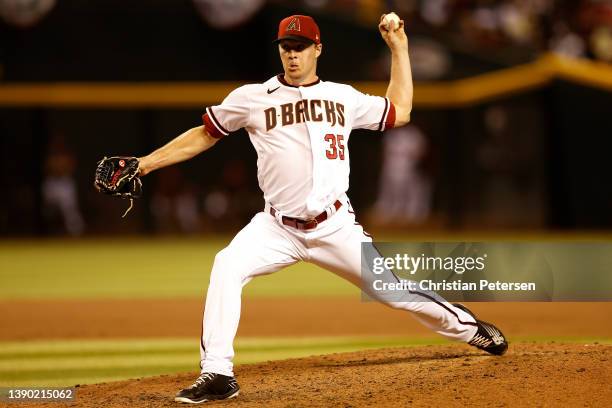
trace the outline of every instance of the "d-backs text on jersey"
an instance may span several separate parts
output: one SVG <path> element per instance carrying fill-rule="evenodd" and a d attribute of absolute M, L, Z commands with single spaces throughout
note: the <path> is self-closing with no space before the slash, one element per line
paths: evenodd
<path fill-rule="evenodd" d="M 333 101 L 314 99 L 312 100 L 305 99 L 292 103 L 283 104 L 278 107 L 271 107 L 264 110 L 266 125 L 266 131 L 269 131 L 278 125 L 285 126 L 308 121 L 317 122 L 321 122 L 325 119 L 332 126 L 338 124 L 343 127 L 345 123 L 344 110 L 344 105 Z"/>

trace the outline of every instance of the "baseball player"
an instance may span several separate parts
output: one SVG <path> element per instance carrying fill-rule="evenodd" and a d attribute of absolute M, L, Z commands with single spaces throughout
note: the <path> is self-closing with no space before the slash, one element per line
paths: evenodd
<path fill-rule="evenodd" d="M 176 394 L 175 401 L 192 403 L 233 398 L 240 391 L 233 372 L 233 342 L 240 319 L 242 287 L 255 277 L 275 272 L 300 261 L 306 261 L 322 267 L 361 287 L 361 243 L 373 241 L 357 222 L 346 193 L 349 185 L 349 158 L 348 142 L 352 129 L 367 129 L 378 131 L 405 125 L 410 119 L 413 90 L 407 40 L 403 21 L 381 17 L 379 30 L 392 55 L 391 75 L 386 97 L 366 95 L 347 85 L 321 80 L 317 75 L 317 61 L 323 50 L 319 28 L 311 16 L 295 15 L 283 19 L 279 25 L 276 42 L 284 72 L 262 83 L 245 85 L 232 91 L 220 105 L 206 108 L 201 126 L 190 129 L 153 153 L 138 159 L 139 176 L 143 176 L 157 169 L 187 160 L 210 148 L 233 132 L 245 128 L 257 152 L 258 180 L 266 202 L 264 211 L 257 214 L 215 258 L 206 299 L 201 340 L 201 374 L 193 384 Z M 463 306 L 451 304 L 423 293 L 414 292 L 411 301 L 393 302 L 380 298 L 388 306 L 412 312 L 419 321 L 449 339 L 465 341 L 490 353 L 500 355 L 507 350 L 507 340 L 495 326 L 479 320 Z"/>

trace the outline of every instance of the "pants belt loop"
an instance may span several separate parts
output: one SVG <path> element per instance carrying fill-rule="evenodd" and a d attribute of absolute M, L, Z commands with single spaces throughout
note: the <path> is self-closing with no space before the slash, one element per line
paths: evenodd
<path fill-rule="evenodd" d="M 283 215 L 280 211 L 275 208 L 275 212 L 274 216 L 276 220 L 281 226 L 284 225 L 283 220 Z"/>
<path fill-rule="evenodd" d="M 328 219 L 335 214 L 338 210 L 335 203 L 341 200 L 334 200 L 334 201 L 331 205 L 327 207 L 325 211 L 326 211 Z M 342 203 L 341 204 L 342 206 Z"/>

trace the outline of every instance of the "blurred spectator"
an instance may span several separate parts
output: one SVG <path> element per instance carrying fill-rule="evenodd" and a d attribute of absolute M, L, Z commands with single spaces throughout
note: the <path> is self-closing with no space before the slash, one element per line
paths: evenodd
<path fill-rule="evenodd" d="M 370 9 L 380 9 L 383 13 L 395 9 L 405 19 L 412 43 L 415 34 L 438 42 L 457 51 L 508 65 L 525 62 L 539 53 L 551 50 L 564 55 L 575 57 L 586 56 L 608 62 L 612 60 L 612 0 L 588 0 L 566 1 L 540 0 L 421 0 L 399 1 L 389 0 L 368 2 Z M 371 18 L 364 18 L 355 10 L 352 2 L 330 0 L 326 3 L 329 13 L 341 7 L 354 18 L 361 19 L 363 24 L 372 24 Z"/>
<path fill-rule="evenodd" d="M 153 194 L 151 201 L 151 212 L 153 216 L 155 224 L 155 230 L 160 233 L 172 233 L 176 232 L 187 233 L 194 233 L 199 231 L 200 227 L 200 213 L 197 194 L 197 188 L 186 180 L 178 166 L 172 166 L 159 172 L 157 176 L 156 190 Z"/>
<path fill-rule="evenodd" d="M 155 224 L 155 230 L 159 233 L 191 233 L 215 231 L 224 232 L 238 228 L 250 219 L 256 212 L 260 211 L 263 204 L 259 195 L 253 193 L 250 189 L 244 162 L 240 160 L 231 160 L 225 163 L 218 181 L 220 186 L 211 188 L 201 197 L 198 186 L 186 180 L 179 166 L 168 167 L 159 172 L 155 189 L 151 202 L 151 211 Z"/>
<path fill-rule="evenodd" d="M 605 62 L 612 63 L 612 27 L 608 26 L 601 26 L 594 29 L 590 37 L 590 46 L 592 51 L 595 58 Z"/>
<path fill-rule="evenodd" d="M 334 18 L 357 22 L 370 27 L 377 22 L 382 13 L 394 10 L 405 20 L 410 34 L 430 38 L 454 50 L 490 60 L 500 59 L 500 63 L 508 65 L 525 62 L 525 54 L 532 58 L 538 54 L 552 49 L 565 55 L 583 55 L 579 38 L 587 45 L 589 57 L 607 61 L 611 59 L 612 0 L 409 0 L 279 0 L 273 3 L 283 4 L 293 9 L 301 8 Z M 222 30 L 230 29 L 250 21 L 266 4 L 266 0 L 192 0 L 195 9 L 209 26 Z M 11 25 L 22 27 L 30 27 L 36 24 L 53 9 L 57 0 L 1 0 L 0 5 L 0 17 Z M 489 55 L 493 51 L 504 50 L 503 56 Z"/>
<path fill-rule="evenodd" d="M 415 81 L 423 81 L 440 79 L 448 75 L 451 69 L 451 57 L 447 49 L 441 44 L 432 40 L 419 37 L 411 40 L 410 55 L 413 77 Z"/>
<path fill-rule="evenodd" d="M 424 21 L 431 25 L 436 27 L 440 27 L 445 25 L 449 22 L 451 10 L 451 0 L 431 0 L 427 1 L 422 1 L 420 8 L 420 13 Z"/>
<path fill-rule="evenodd" d="M 559 21 L 552 27 L 552 36 L 549 42 L 549 48 L 554 52 L 558 54 L 573 58 L 584 57 L 586 54 L 586 46 L 585 42 L 581 36 L 571 30 L 565 22 Z"/>
<path fill-rule="evenodd" d="M 56 0 L 0 0 L 0 17 L 5 21 L 10 24 L 18 27 L 25 28 L 33 26 L 45 17 L 51 10 L 55 6 Z"/>
<path fill-rule="evenodd" d="M 410 48 L 409 50 L 413 79 L 417 81 L 439 80 L 449 74 L 451 67 L 451 57 L 447 49 L 440 43 L 431 39 L 416 36 L 410 39 Z M 387 49 L 384 49 L 380 56 L 371 62 L 368 67 L 368 77 L 374 80 L 388 81 L 391 63 L 391 56 Z"/>
<path fill-rule="evenodd" d="M 539 144 L 534 136 L 537 131 L 537 120 L 528 104 L 511 106 L 495 104 L 486 108 L 483 115 L 484 127 L 483 138 L 476 151 L 476 164 L 482 177 L 479 184 L 476 175 L 472 183 L 477 187 L 475 191 L 472 220 L 479 224 L 491 227 L 519 227 L 529 225 L 537 225 L 542 222 L 542 157 Z"/>
<path fill-rule="evenodd" d="M 250 190 L 245 163 L 241 160 L 230 160 L 224 165 L 220 182 L 220 187 L 214 189 L 207 194 L 204 199 L 204 210 L 210 222 L 209 228 L 215 230 L 225 230 L 238 228 L 246 222 L 263 207 L 263 203 L 259 195 Z"/>
<path fill-rule="evenodd" d="M 597 1 L 594 0 L 590 1 L 583 1 L 579 10 L 578 17 L 579 26 L 586 39 L 591 56 L 597 59 L 607 62 L 612 62 L 612 1 L 608 0 L 601 0 Z"/>
<path fill-rule="evenodd" d="M 529 8 L 520 6 L 517 2 L 506 2 L 500 6 L 498 10 L 500 27 L 505 34 L 513 41 L 518 44 L 527 44 L 535 38 L 537 34 L 536 19 L 535 13 L 530 13 Z"/>
<path fill-rule="evenodd" d="M 422 162 L 428 150 L 427 140 L 421 131 L 414 125 L 410 124 L 404 127 L 390 130 L 385 133 L 383 141 L 383 166 L 379 183 L 380 187 L 377 200 L 375 204 L 375 216 L 377 221 L 383 223 L 398 223 L 420 224 L 427 220 L 430 213 L 431 205 L 432 187 L 430 178 L 421 169 Z"/>
<path fill-rule="evenodd" d="M 197 10 L 203 19 L 212 27 L 219 29 L 230 29 L 248 21 L 258 11 L 262 8 L 266 0 L 193 0 Z"/>
<path fill-rule="evenodd" d="M 85 225 L 79 207 L 76 181 L 74 176 L 76 165 L 75 155 L 68 148 L 62 135 L 56 135 L 50 142 L 44 170 L 45 172 L 42 184 L 43 214 L 49 231 L 53 233 L 67 233 L 73 236 L 81 235 L 84 231 Z"/>

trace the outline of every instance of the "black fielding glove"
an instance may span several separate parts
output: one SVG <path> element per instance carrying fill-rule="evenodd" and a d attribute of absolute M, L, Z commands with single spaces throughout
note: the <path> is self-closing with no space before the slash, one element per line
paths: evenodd
<path fill-rule="evenodd" d="M 135 157 L 126 157 L 115 156 L 111 157 L 105 157 L 99 161 L 95 172 L 94 185 L 97 190 L 101 193 L 126 199 L 130 199 L 130 206 L 123 215 L 123 218 L 130 211 L 133 205 L 133 199 L 141 197 L 142 191 L 142 183 L 138 175 L 139 160 Z"/>

